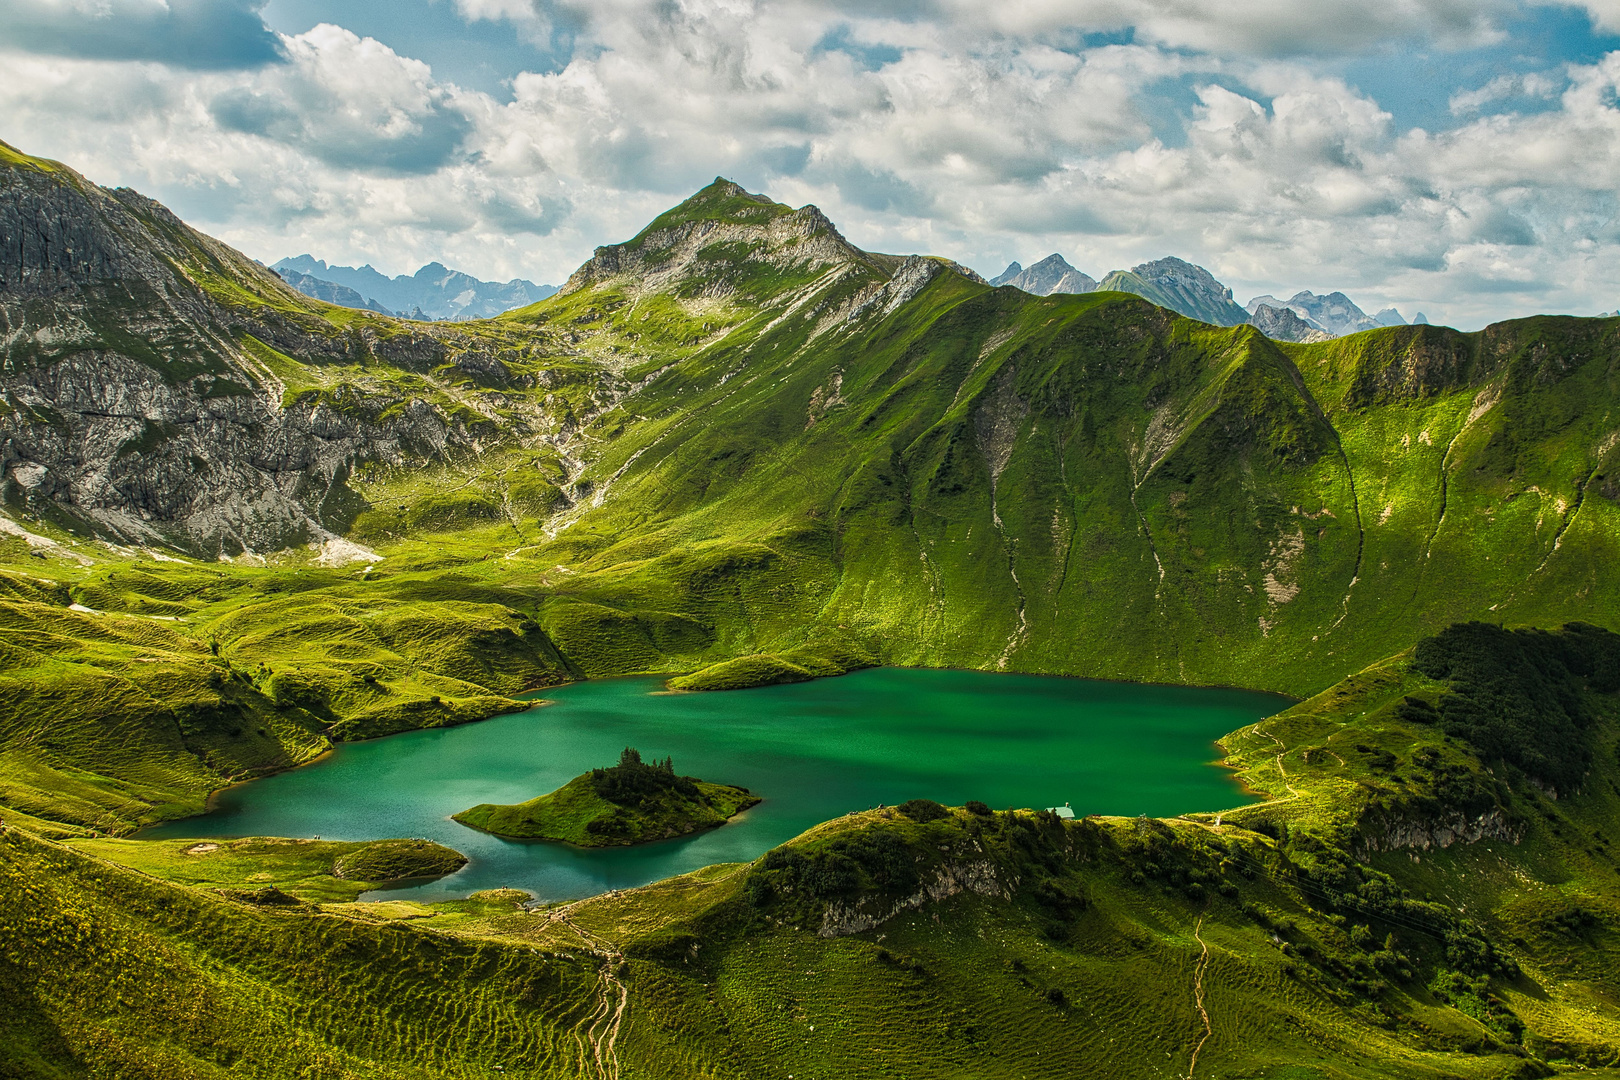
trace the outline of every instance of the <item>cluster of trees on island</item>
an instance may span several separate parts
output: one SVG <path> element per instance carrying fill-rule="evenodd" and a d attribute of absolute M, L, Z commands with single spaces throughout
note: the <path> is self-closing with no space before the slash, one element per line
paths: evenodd
<path fill-rule="evenodd" d="M 699 794 L 694 778 L 679 776 L 675 773 L 671 755 L 660 761 L 644 762 L 637 748 L 627 747 L 621 752 L 619 763 L 614 767 L 593 769 L 591 773 L 592 786 L 601 798 L 621 806 L 640 808 L 648 798 L 671 792 L 694 798 Z"/>
<path fill-rule="evenodd" d="M 676 775 L 671 755 L 660 761 L 644 762 L 637 748 L 625 747 L 616 766 L 592 769 L 590 776 L 592 788 L 602 799 L 617 806 L 633 810 L 649 810 L 672 795 L 689 799 L 701 799 L 701 794 L 694 778 Z M 631 831 L 630 822 L 615 811 L 613 815 L 594 819 L 586 824 L 586 831 L 599 836 L 628 836 Z"/>

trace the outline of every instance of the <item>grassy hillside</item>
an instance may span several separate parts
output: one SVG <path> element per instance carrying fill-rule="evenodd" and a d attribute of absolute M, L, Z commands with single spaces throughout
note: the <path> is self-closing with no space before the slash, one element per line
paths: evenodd
<path fill-rule="evenodd" d="M 1185 319 L 1121 292 L 1039 297 L 987 286 L 942 260 L 860 252 L 814 207 L 791 210 L 720 181 L 582 266 L 558 296 L 493 321 L 431 328 L 315 303 L 149 201 L 0 147 L 0 197 L 63 236 L 0 253 L 6 335 L 0 376 L 0 929 L 0 1076 L 934 1076 L 1523 1077 L 1620 1068 L 1620 916 L 1612 835 L 1620 820 L 1620 722 L 1611 634 L 1620 606 L 1617 321 L 1538 317 L 1470 333 L 1400 326 L 1305 346 Z M 196 812 L 219 786 L 311 761 L 335 741 L 475 720 L 521 705 L 514 696 L 582 676 L 659 671 L 677 688 L 724 688 L 845 671 L 875 662 L 1242 685 L 1315 697 L 1224 742 L 1262 804 L 1174 821 L 1083 820 L 916 803 L 835 820 L 754 862 L 538 912 L 503 892 L 440 905 L 354 902 L 359 882 L 451 864 L 442 852 L 236 845 L 206 853 L 115 838 L 142 823 Z"/>
<path fill-rule="evenodd" d="M 452 816 L 462 824 L 502 836 L 563 842 L 585 847 L 620 846 L 666 839 L 721 825 L 736 814 L 763 801 L 745 789 L 676 775 L 670 762 L 643 763 L 635 750 L 627 748 L 618 765 L 585 773 L 556 790 L 519 804 L 480 804 Z"/>
<path fill-rule="evenodd" d="M 1436 327 L 1390 327 L 1315 345 L 1278 345 L 1248 327 L 1214 328 L 1115 292 L 1043 297 L 982 285 L 938 260 L 873 255 L 850 246 L 814 207 L 794 211 L 720 182 L 665 215 L 627 244 L 600 249 L 556 298 L 404 348 L 413 326 L 369 315 L 365 355 L 352 362 L 321 350 L 343 338 L 331 312 L 149 207 L 141 212 L 159 253 L 203 289 L 215 317 L 264 331 L 231 364 L 265 370 L 347 425 L 387 425 L 388 402 L 425 394 L 442 417 L 471 408 L 467 437 L 411 457 L 352 457 L 320 505 L 341 508 L 350 550 L 324 543 L 214 563 L 91 541 L 58 502 L 20 502 L 31 536 L 0 535 L 6 601 L 0 605 L 0 686 L 12 722 L 0 736 L 0 805 L 108 829 L 191 811 L 218 784 L 307 761 L 331 741 L 480 718 L 509 707 L 511 695 L 583 675 L 678 672 L 677 688 L 723 688 L 840 672 L 876 662 L 1243 685 L 1306 696 L 1456 620 L 1610 624 L 1617 606 L 1616 320 L 1532 318 L 1467 335 Z M 28 355 L 27 371 L 55 371 L 72 352 Z M 87 716 L 128 736 L 85 739 Z"/>
<path fill-rule="evenodd" d="M 345 842 L 266 837 L 205 841 L 138 841 L 78 836 L 64 841 L 70 848 L 171 881 L 213 889 L 224 895 L 261 902 L 307 901 L 332 903 L 352 900 L 379 885 L 409 879 L 443 877 L 466 865 L 466 858 L 453 850 L 426 840 L 392 840 Z M 270 888 L 290 899 L 279 900 Z"/>
<path fill-rule="evenodd" d="M 874 1076 L 1533 1077 L 1573 1069 L 1603 1077 L 1620 1065 L 1618 856 L 1607 841 L 1620 817 L 1620 714 L 1612 684 L 1613 637 L 1578 628 L 1551 636 L 1512 633 L 1458 629 L 1412 654 L 1391 658 L 1283 714 L 1227 738 L 1246 781 L 1272 798 L 1241 810 L 1169 820 L 1089 818 L 1065 823 L 1050 814 L 914 802 L 837 819 L 756 860 L 571 904 L 522 909 L 505 893 L 442 904 L 254 904 L 132 873 L 94 855 L 141 842 L 51 843 L 14 828 L 0 838 L 0 984 L 19 1023 L 6 1032 L 23 1075 L 286 1076 L 556 1076 Z M 1486 754 L 1450 729 L 1471 715 L 1476 739 L 1517 685 L 1557 697 L 1592 764 L 1579 789 L 1553 799 L 1509 764 L 1512 739 Z M 321 986 L 322 1009 L 309 1010 L 301 991 Z M 152 873 L 182 874 L 153 857 Z"/>

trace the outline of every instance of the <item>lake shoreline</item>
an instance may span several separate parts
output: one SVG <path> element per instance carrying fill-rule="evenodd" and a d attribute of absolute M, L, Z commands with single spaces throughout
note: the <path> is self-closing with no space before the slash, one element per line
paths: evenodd
<path fill-rule="evenodd" d="M 573 899 L 661 879 L 717 862 L 746 861 L 827 819 L 920 796 L 957 806 L 970 799 L 1035 808 L 1071 802 L 1077 814 L 1170 816 L 1233 809 L 1250 802 L 1216 740 L 1289 706 L 1290 700 L 1268 692 L 938 668 L 868 668 L 850 675 L 756 688 L 746 694 L 661 694 L 658 674 L 583 680 L 534 691 L 527 708 L 456 727 L 423 729 L 337 746 L 305 766 L 219 789 L 205 814 L 148 826 L 138 839 L 277 835 L 348 840 L 421 835 L 456 849 L 472 861 L 456 878 L 460 894 L 512 885 L 549 898 Z M 449 818 L 471 804 L 518 802 L 629 746 L 663 757 L 672 752 L 684 771 L 725 777 L 764 796 L 767 802 L 719 827 L 636 846 L 534 854 L 519 849 L 539 842 L 476 833 Z M 413 895 L 439 895 L 432 886 Z"/>

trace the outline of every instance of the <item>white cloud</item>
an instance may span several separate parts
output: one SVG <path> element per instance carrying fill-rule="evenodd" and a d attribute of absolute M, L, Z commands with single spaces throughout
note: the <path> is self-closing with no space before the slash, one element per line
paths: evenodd
<path fill-rule="evenodd" d="M 1460 90 L 1452 94 L 1449 100 L 1450 111 L 1455 115 L 1466 115 L 1478 112 L 1486 106 L 1497 102 L 1516 98 L 1549 99 L 1556 95 L 1562 81 L 1547 73 L 1533 72 L 1532 73 L 1499 75 L 1483 86 L 1472 90 Z"/>
<path fill-rule="evenodd" d="M 1613 182 L 1620 156 L 1619 55 L 1554 73 L 1508 76 L 1452 96 L 1453 130 L 1398 132 L 1384 107 L 1302 54 L 1371 49 L 1398 37 L 1466 43 L 1498 34 L 1505 6 L 1437 0 L 1373 0 L 1372 4 L 1122 0 L 975 2 L 964 0 L 617 0 L 543 8 L 522 0 L 454 0 L 464 18 L 504 21 L 539 35 L 564 18 L 580 35 L 571 60 L 557 70 L 518 74 L 505 101 L 443 82 L 425 64 L 333 25 L 276 41 L 277 63 L 207 71 L 136 59 L 117 62 L 12 51 L 0 55 L 0 138 L 67 160 L 101 182 L 132 183 L 264 260 L 302 252 L 404 273 L 433 258 L 484 276 L 560 281 L 596 244 L 624 239 L 676 199 L 722 173 L 791 203 L 818 202 L 856 242 L 888 251 L 937 251 L 989 271 L 1057 249 L 1091 274 L 1171 253 L 1205 264 L 1240 292 L 1343 288 L 1370 310 L 1390 304 L 1471 325 L 1537 309 L 1599 311 L 1620 296 L 1620 228 Z M 1134 25 L 1134 43 L 1087 46 L 1078 33 Z M 1479 115 L 1494 103 L 1528 98 L 1546 103 L 1535 116 Z"/>
<path fill-rule="evenodd" d="M 1620 31 L 1620 0 L 1584 0 L 1584 2 L 1570 2 L 1568 6 L 1584 8 L 1598 28 L 1613 32 Z"/>

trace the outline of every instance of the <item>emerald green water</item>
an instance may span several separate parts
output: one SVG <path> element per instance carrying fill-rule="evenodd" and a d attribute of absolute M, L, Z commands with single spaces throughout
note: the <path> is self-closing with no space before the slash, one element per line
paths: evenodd
<path fill-rule="evenodd" d="M 873 669 L 834 679 L 741 691 L 668 695 L 657 677 L 637 677 L 584 682 L 544 692 L 554 704 L 473 724 L 342 745 L 316 764 L 227 790 L 209 814 L 145 831 L 142 838 L 269 835 L 352 840 L 424 836 L 461 850 L 472 862 L 457 874 L 387 895 L 432 901 L 503 885 L 526 889 L 545 899 L 572 898 L 639 885 L 718 862 L 749 860 L 820 822 L 853 811 L 921 796 L 956 805 L 975 798 L 996 808 L 1071 805 L 1077 813 L 1170 815 L 1231 807 L 1247 801 L 1228 771 L 1213 764 L 1219 753 L 1213 739 L 1286 707 L 1288 699 L 1263 693 L 945 670 Z M 613 763 L 626 744 L 653 758 L 672 755 L 680 773 L 748 787 L 766 800 L 726 825 L 704 834 L 632 848 L 591 850 L 495 838 L 450 821 L 449 815 L 481 802 L 513 803 L 547 792 L 592 767 Z"/>

